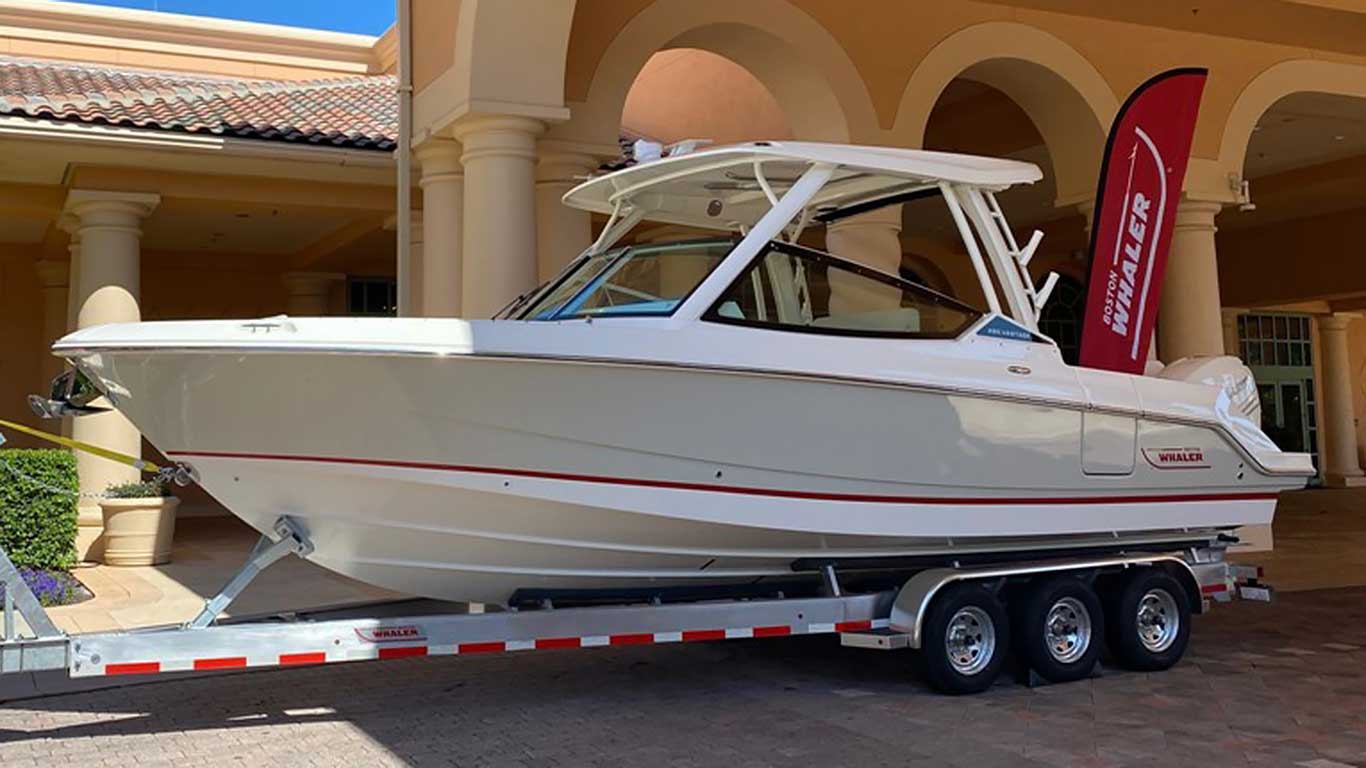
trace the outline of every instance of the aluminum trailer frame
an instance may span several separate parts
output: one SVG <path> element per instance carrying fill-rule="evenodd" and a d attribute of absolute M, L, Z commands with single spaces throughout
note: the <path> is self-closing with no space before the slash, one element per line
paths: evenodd
<path fill-rule="evenodd" d="M 264 535 L 241 569 L 199 616 L 183 625 L 142 630 L 68 635 L 57 629 L 0 547 L 0 582 L 5 588 L 3 631 L 0 635 L 0 673 L 64 670 L 72 678 L 281 667 L 410 657 L 671 643 L 820 634 L 841 635 L 843 644 L 883 649 L 920 647 L 921 621 L 936 592 L 957 580 L 1000 581 L 1043 573 L 1115 570 L 1142 567 L 1165 567 L 1183 581 L 1192 595 L 1192 613 L 1203 612 L 1210 599 L 1232 599 L 1235 571 L 1223 560 L 1223 545 L 1212 539 L 1208 548 L 1191 548 L 1181 553 L 1141 553 L 925 570 L 912 577 L 902 588 L 859 594 L 842 593 L 834 568 L 824 569 L 826 597 L 735 599 L 673 604 L 654 604 L 313 620 L 294 617 L 216 624 L 217 617 L 260 570 L 286 554 L 307 554 L 311 545 L 286 516 L 275 527 L 276 539 Z M 22 618 L 29 631 L 20 633 L 16 618 Z"/>

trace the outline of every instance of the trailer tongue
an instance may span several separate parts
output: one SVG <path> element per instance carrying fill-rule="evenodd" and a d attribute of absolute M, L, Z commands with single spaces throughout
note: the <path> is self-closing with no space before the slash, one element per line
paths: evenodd
<path fill-rule="evenodd" d="M 1011 623 L 1038 621 L 1055 657 L 1084 663 L 1085 669 L 1047 664 L 1042 677 L 1058 682 L 1092 673 L 1103 622 L 1099 612 L 1082 620 L 1056 606 L 1082 606 L 1104 593 L 1114 605 L 1138 585 L 1142 591 L 1130 617 L 1108 616 L 1111 627 L 1135 633 L 1133 646 L 1151 650 L 1147 656 L 1117 649 L 1122 664 L 1144 668 L 1171 666 L 1184 650 L 1191 615 L 1233 596 L 1235 569 L 1224 561 L 1224 543 L 1214 540 L 1173 553 L 1119 553 L 962 567 L 953 564 L 917 570 L 900 587 L 852 594 L 842 587 L 836 567 L 824 568 L 823 596 L 720 599 L 668 604 L 659 602 L 557 609 L 549 599 L 538 609 L 482 613 L 454 612 L 448 607 L 417 611 L 412 604 L 319 614 L 219 623 L 218 616 L 261 570 L 285 555 L 306 553 L 309 540 L 283 516 L 274 530 L 278 538 L 264 537 L 240 570 L 196 618 L 183 625 L 134 631 L 69 635 L 57 629 L 0 547 L 0 586 L 4 593 L 3 632 L 0 636 L 0 674 L 63 670 L 71 679 L 292 666 L 411 657 L 709 641 L 838 633 L 845 645 L 888 650 L 911 647 L 926 654 L 932 685 L 949 692 L 972 692 L 988 687 L 1004 663 Z M 998 608 L 1006 600 L 1025 606 L 1056 585 L 1079 596 L 1043 605 L 1048 614 L 1005 621 Z M 991 633 L 981 633 L 981 622 L 991 623 Z"/>

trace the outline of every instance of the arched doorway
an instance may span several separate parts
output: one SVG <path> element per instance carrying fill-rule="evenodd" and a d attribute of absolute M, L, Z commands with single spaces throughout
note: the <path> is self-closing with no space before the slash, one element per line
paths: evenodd
<path fill-rule="evenodd" d="M 1273 68 L 1249 85 L 1231 112 L 1221 159 L 1243 147 L 1231 176 L 1245 181 L 1238 205 L 1225 208 L 1219 217 L 1216 238 L 1223 303 L 1240 309 L 1226 311 L 1238 353 L 1254 373 L 1262 402 L 1263 429 L 1282 449 L 1312 453 L 1328 484 L 1354 484 L 1363 478 L 1360 448 L 1366 441 L 1358 416 L 1366 410 L 1366 325 L 1355 318 L 1366 305 L 1366 266 L 1352 253 L 1366 205 L 1360 193 L 1366 184 L 1366 71 L 1354 67 L 1358 77 L 1339 82 L 1340 69 L 1317 63 L 1292 62 Z"/>

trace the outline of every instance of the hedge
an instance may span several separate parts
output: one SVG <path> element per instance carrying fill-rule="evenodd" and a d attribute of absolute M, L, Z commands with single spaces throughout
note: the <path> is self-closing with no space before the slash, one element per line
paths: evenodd
<path fill-rule="evenodd" d="M 74 456 L 66 450 L 17 450 L 0 450 L 0 544 L 16 565 L 43 569 L 66 570 L 75 565 L 75 545 L 77 530 L 77 505 L 78 481 Z"/>

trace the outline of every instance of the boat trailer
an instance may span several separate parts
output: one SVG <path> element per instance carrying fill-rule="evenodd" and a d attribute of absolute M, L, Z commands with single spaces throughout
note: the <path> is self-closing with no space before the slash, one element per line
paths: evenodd
<path fill-rule="evenodd" d="M 1190 613 L 1204 612 L 1211 600 L 1230 601 L 1239 580 L 1253 580 L 1245 596 L 1261 600 L 1265 589 L 1254 581 L 1261 573 L 1228 564 L 1223 558 L 1225 544 L 1211 538 L 1210 546 L 1169 553 L 1139 552 L 976 566 L 927 568 L 912 575 L 900 588 L 851 594 L 842 588 L 835 567 L 822 568 L 822 596 L 733 599 L 560 608 L 510 609 L 478 613 L 452 611 L 395 616 L 346 614 L 346 618 L 316 618 L 296 613 L 253 620 L 219 620 L 223 612 L 261 570 L 288 554 L 306 556 L 312 549 L 304 530 L 288 517 L 280 517 L 271 536 L 263 536 L 238 572 L 195 618 L 179 626 L 70 635 L 58 629 L 0 547 L 0 587 L 3 591 L 3 624 L 0 628 L 0 674 L 64 671 L 71 679 L 282 667 L 413 657 L 711 641 L 803 635 L 839 635 L 842 645 L 886 650 L 923 648 L 925 623 L 938 596 L 963 583 L 996 591 L 1041 576 L 1072 576 L 1089 579 L 1157 569 L 1174 575 L 1190 601 Z"/>

